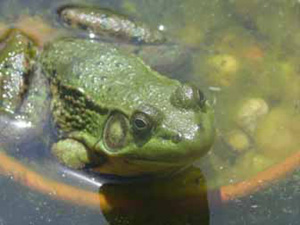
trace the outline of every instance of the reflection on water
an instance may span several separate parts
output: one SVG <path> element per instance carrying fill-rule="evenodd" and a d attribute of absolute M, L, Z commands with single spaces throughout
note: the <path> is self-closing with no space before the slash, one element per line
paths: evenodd
<path fill-rule="evenodd" d="M 108 184 L 104 185 L 100 188 L 100 192 L 106 196 L 107 200 L 117 206 L 111 211 L 103 214 L 111 224 L 122 224 L 126 221 L 127 224 L 192 224 L 209 224 L 209 213 L 207 196 L 205 186 L 205 182 L 199 169 L 194 168 L 185 173 L 172 178 L 156 181 L 158 182 L 149 182 L 122 184 Z"/>
<path fill-rule="evenodd" d="M 51 188 L 62 181 L 66 186 L 55 186 L 62 194 L 71 190 L 69 187 L 76 187 L 80 190 L 93 191 L 92 200 L 87 196 L 82 196 L 81 202 L 83 206 L 53 199 L 57 193 L 41 193 L 23 186 L 8 177 L 0 177 L 1 190 L 0 199 L 0 224 L 142 224 L 297 224 L 299 217 L 299 169 L 288 178 L 259 193 L 238 199 L 223 207 L 218 190 L 221 186 L 244 180 L 271 166 L 299 150 L 300 116 L 299 104 L 300 88 L 298 59 L 299 59 L 299 2 L 295 0 L 282 1 L 276 0 L 253 1 L 241 0 L 234 1 L 162 0 L 153 1 L 135 0 L 122 1 L 90 0 L 89 3 L 112 9 L 142 20 L 155 27 L 163 28 L 172 41 L 183 46 L 190 55 L 172 71 L 168 62 L 160 66 L 163 70 L 181 80 L 191 82 L 202 88 L 214 103 L 216 113 L 217 141 L 211 152 L 197 165 L 202 171 L 196 168 L 180 176 L 154 182 L 137 182 L 130 184 L 108 184 L 94 177 L 79 173 L 68 173 L 60 168 L 46 151 L 41 151 L 48 140 L 34 139 L 21 147 L 14 145 L 9 153 L 39 175 L 36 190 Z M 18 25 L 33 35 L 37 35 L 36 30 L 42 31 L 40 43 L 46 42 L 61 34 L 66 35 L 52 14 L 61 1 L 10 0 L 0 2 L 0 34 L 13 24 Z M 14 139 L 14 128 L 8 132 L 6 124 L 8 118 L 0 117 L 1 132 L 5 131 L 5 139 Z M 82 202 L 93 203 L 92 209 Z M 64 1 L 76 4 L 82 0 Z M 44 182 L 48 177 L 52 182 Z M 28 180 L 21 180 L 25 185 Z M 105 196 L 101 201 L 99 196 Z"/>

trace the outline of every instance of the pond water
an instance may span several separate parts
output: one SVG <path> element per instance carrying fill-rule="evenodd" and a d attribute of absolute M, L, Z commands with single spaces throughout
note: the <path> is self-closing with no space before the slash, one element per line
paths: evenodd
<path fill-rule="evenodd" d="M 109 9 L 146 23 L 162 31 L 171 42 L 179 44 L 188 50 L 183 60 L 162 68 L 160 72 L 181 81 L 193 83 L 203 91 L 215 109 L 216 140 L 214 145 L 207 155 L 199 161 L 190 169 L 170 178 L 161 179 L 156 182 L 149 181 L 128 183 L 107 183 L 93 175 L 88 175 L 63 168 L 49 159 L 48 153 L 42 153 L 38 150 L 45 147 L 40 137 L 35 143 L 29 143 L 10 152 L 11 158 L 1 157 L 0 174 L 7 174 L 1 170 L 19 171 L 16 175 L 0 176 L 1 189 L 0 200 L 0 225 L 33 224 L 171 224 L 209 224 L 213 225 L 226 224 L 298 224 L 300 219 L 300 171 L 299 167 L 300 125 L 300 69 L 298 61 L 300 54 L 300 4 L 298 0 L 200 0 L 158 0 L 154 1 L 136 0 L 88 0 L 85 4 Z M 18 27 L 36 39 L 42 44 L 62 35 L 83 35 L 62 28 L 57 19 L 56 8 L 64 4 L 82 4 L 83 1 L 11 0 L 0 1 L 0 34 L 11 27 Z M 12 162 L 19 161 L 33 172 L 27 178 L 19 179 L 22 168 Z M 223 190 L 227 190 L 233 190 L 232 200 L 224 200 Z M 252 182 L 251 188 L 233 186 L 243 181 Z M 50 190 L 55 186 L 57 193 Z M 72 197 L 77 194 L 83 199 Z M 39 181 L 34 184 L 30 179 Z M 65 193 L 65 200 L 60 200 Z M 75 191 L 68 187 L 76 187 Z"/>

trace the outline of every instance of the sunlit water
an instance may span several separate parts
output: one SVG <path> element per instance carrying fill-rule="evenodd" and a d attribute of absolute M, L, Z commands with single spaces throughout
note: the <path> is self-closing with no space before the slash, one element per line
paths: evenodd
<path fill-rule="evenodd" d="M 251 194 L 225 205 L 220 204 L 218 189 L 222 186 L 245 180 L 281 161 L 299 150 L 300 116 L 300 69 L 298 65 L 300 38 L 300 3 L 295 0 L 282 1 L 278 0 L 251 1 L 241 0 L 232 1 L 166 0 L 147 1 L 141 0 L 115 1 L 90 1 L 90 4 L 114 10 L 145 22 L 163 31 L 175 42 L 185 46 L 191 54 L 189 59 L 181 69 L 172 72 L 168 69 L 168 75 L 180 80 L 194 83 L 204 91 L 215 108 L 217 133 L 215 145 L 206 157 L 196 164 L 194 170 L 195 175 L 187 175 L 187 183 L 190 189 L 174 178 L 170 187 L 162 180 L 161 193 L 166 193 L 161 199 L 141 190 L 149 188 L 139 183 L 132 185 L 105 185 L 91 176 L 64 170 L 56 164 L 47 162 L 48 153 L 39 153 L 42 143 L 25 146 L 14 154 L 23 159 L 24 163 L 44 176 L 88 190 L 126 199 L 140 198 L 142 205 L 119 209 L 113 209 L 108 213 L 102 210 L 100 206 L 96 209 L 63 202 L 24 187 L 8 177 L 1 177 L 0 212 L 0 225 L 13 224 L 190 224 L 298 224 L 300 217 L 299 205 L 300 187 L 299 168 L 285 179 L 260 192 Z M 17 26 L 39 38 L 41 42 L 46 42 L 64 33 L 55 15 L 55 8 L 64 3 L 76 3 L 81 1 L 7 1 L 0 2 L 0 31 L 4 32 L 8 27 Z M 179 203 L 182 199 L 181 185 L 188 195 L 197 189 L 194 182 L 200 179 L 203 189 L 196 205 L 190 204 L 188 209 Z M 180 198 L 172 197 L 172 201 L 164 196 L 176 191 L 172 188 L 174 184 L 179 186 L 178 191 Z"/>

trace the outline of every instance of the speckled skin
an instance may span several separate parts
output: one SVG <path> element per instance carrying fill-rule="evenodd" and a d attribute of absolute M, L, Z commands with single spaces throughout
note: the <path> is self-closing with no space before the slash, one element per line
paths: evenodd
<path fill-rule="evenodd" d="M 175 104 L 177 98 L 182 98 L 175 94 L 184 87 L 181 83 L 163 76 L 153 71 L 139 59 L 119 50 L 108 44 L 99 43 L 87 40 L 73 39 L 64 39 L 53 43 L 47 46 L 41 56 L 41 64 L 44 72 L 51 82 L 52 104 L 52 113 L 55 122 L 65 137 L 79 142 L 88 148 L 88 156 L 82 156 L 87 151 L 77 152 L 78 158 L 84 159 L 84 163 L 96 163 L 102 164 L 104 158 L 107 164 L 102 170 L 109 173 L 120 174 L 135 174 L 158 171 L 173 167 L 182 166 L 190 163 L 207 152 L 213 141 L 213 115 L 212 110 L 206 102 L 202 107 L 193 99 L 196 103 L 189 108 L 185 103 Z M 128 124 L 127 143 L 118 150 L 112 150 L 106 145 L 103 132 L 106 121 L 114 112 L 124 115 Z M 159 116 L 153 119 L 156 124 L 155 128 L 151 132 L 151 137 L 144 140 L 134 138 L 129 118 L 137 111 L 150 110 L 154 108 Z M 63 158 L 62 154 L 64 145 L 55 148 L 59 158 Z M 122 168 L 125 164 L 127 169 Z M 101 166 L 96 165 L 101 170 Z"/>

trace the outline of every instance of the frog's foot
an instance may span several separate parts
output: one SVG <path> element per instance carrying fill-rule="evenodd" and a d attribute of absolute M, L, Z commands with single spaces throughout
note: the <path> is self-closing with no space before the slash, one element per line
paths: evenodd
<path fill-rule="evenodd" d="M 29 36 L 18 29 L 10 29 L 5 34 L 5 36 L 1 37 L 0 50 L 0 139 L 2 143 L 9 144 L 20 143 L 23 141 L 28 142 L 28 138 L 34 137 L 40 135 L 43 125 L 46 120 L 48 108 L 47 107 L 47 98 L 48 94 L 47 87 L 47 82 L 46 78 L 43 78 L 40 73 L 36 73 L 36 67 L 34 63 L 36 58 L 37 52 L 36 44 Z"/>
<path fill-rule="evenodd" d="M 68 167 L 75 169 L 79 169 L 84 168 L 86 164 L 90 162 L 88 151 L 86 147 L 81 143 L 73 139 L 65 139 L 58 142 L 52 146 L 52 153 L 57 157 L 60 162 Z"/>
<path fill-rule="evenodd" d="M 28 82 L 31 78 L 33 67 L 31 62 L 34 58 L 36 54 L 36 50 L 34 46 L 34 42 L 31 41 L 29 37 L 28 37 L 20 31 L 16 29 L 10 29 L 3 38 L 1 42 L 0 49 L 0 88 L 1 86 L 0 95 L 0 106 L 1 110 L 6 112 L 12 114 L 19 108 L 23 98 L 27 90 Z"/>
<path fill-rule="evenodd" d="M 91 35 L 92 39 L 95 35 L 99 35 L 105 37 L 121 39 L 122 41 L 152 44 L 160 44 L 165 43 L 166 39 L 162 33 L 158 29 L 154 29 L 141 22 L 134 21 L 130 19 L 123 15 L 118 14 L 105 9 L 80 6 L 67 5 L 58 9 L 58 14 L 60 19 L 66 26 L 70 27 L 77 28 L 88 31 Z"/>

